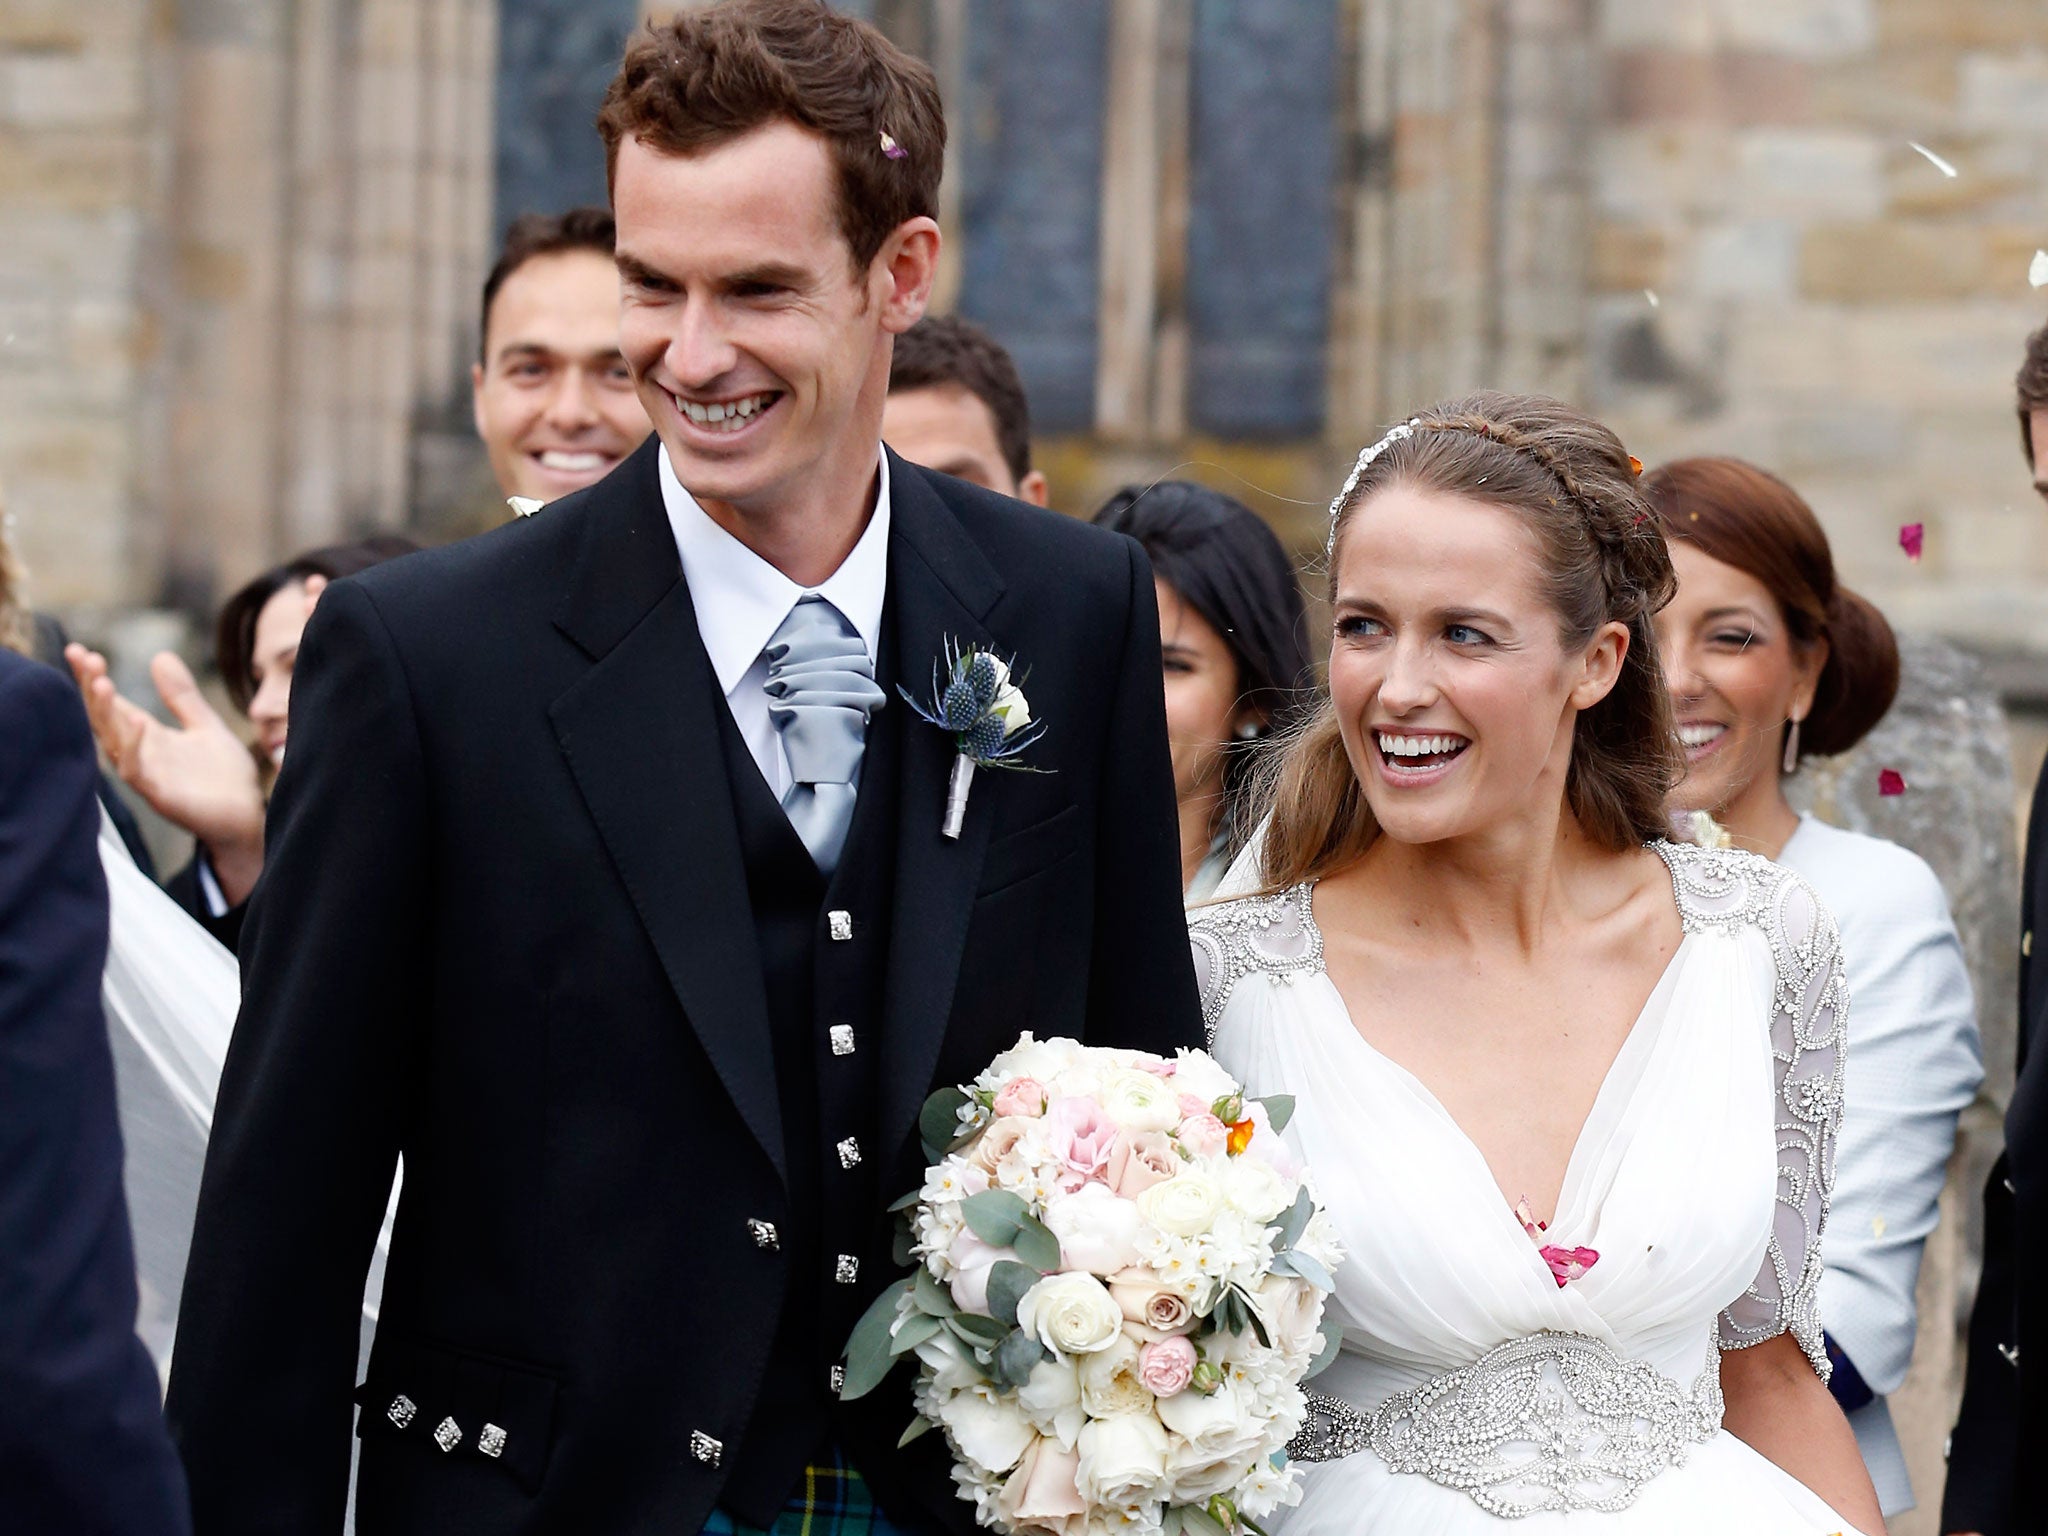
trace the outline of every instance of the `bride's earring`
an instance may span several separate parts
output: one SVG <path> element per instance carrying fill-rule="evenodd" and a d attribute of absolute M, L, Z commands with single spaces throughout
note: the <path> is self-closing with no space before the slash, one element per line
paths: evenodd
<path fill-rule="evenodd" d="M 1234 733 L 1238 740 L 1248 742 L 1258 739 L 1261 733 L 1260 724 L 1255 720 L 1247 719 L 1237 726 Z"/>
<path fill-rule="evenodd" d="M 1796 774 L 1799 765 L 1800 719 L 1794 716 L 1789 723 L 1789 729 L 1786 736 L 1782 767 L 1784 775 Z"/>

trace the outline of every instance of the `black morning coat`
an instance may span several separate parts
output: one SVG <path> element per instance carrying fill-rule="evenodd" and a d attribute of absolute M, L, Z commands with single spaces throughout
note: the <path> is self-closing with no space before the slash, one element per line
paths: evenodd
<path fill-rule="evenodd" d="M 809 1245 L 789 1231 L 791 1169 L 724 736 L 731 734 L 662 504 L 653 438 L 602 483 L 473 541 L 385 564 L 329 587 L 306 633 L 295 680 L 293 744 L 271 810 L 268 863 L 243 935 L 244 1004 L 221 1087 L 183 1303 L 169 1404 L 202 1536 L 340 1530 L 365 1270 L 400 1153 L 403 1189 L 362 1415 L 357 1529 L 364 1535 L 544 1532 L 694 1536 L 715 1506 L 750 1425 L 784 1303 L 847 1322 L 894 1276 L 883 1206 L 921 1179 L 916 1116 L 933 1088 L 969 1079 L 1025 1031 L 1166 1052 L 1199 1042 L 1199 1009 L 1183 918 L 1153 580 L 1135 543 L 892 459 L 886 638 L 899 676 L 921 693 L 949 639 L 1013 654 L 1044 736 L 1023 759 L 1046 773 L 978 772 L 958 841 L 940 835 L 954 744 L 895 699 L 896 783 L 863 778 L 860 796 L 897 795 L 872 1118 L 870 1238 L 854 1288 L 790 1269 Z M 903 1371 L 884 1392 L 834 1411 L 832 1433 L 897 1522 L 925 1531 L 972 1529 L 936 1435 L 895 1450 L 911 1415 Z"/>
<path fill-rule="evenodd" d="M 2023 866 L 2018 1071 L 2006 1121 L 2007 1150 L 1995 1164 L 1985 1190 L 1984 1267 L 1969 1329 L 1965 1392 L 1951 1442 L 1941 1530 L 1982 1532 L 1984 1536 L 2029 1536 L 2048 1528 L 2042 1493 L 2042 1448 L 2048 1445 L 2048 932 L 2048 767 L 2044 767 L 2034 794 Z"/>

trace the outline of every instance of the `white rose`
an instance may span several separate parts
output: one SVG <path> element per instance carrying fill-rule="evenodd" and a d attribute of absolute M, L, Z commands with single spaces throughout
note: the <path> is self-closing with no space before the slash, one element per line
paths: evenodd
<path fill-rule="evenodd" d="M 1082 1402 L 1080 1378 L 1076 1363 L 1049 1357 L 1038 1361 L 1024 1386 L 1017 1390 L 1016 1402 L 1038 1431 L 1071 1452 L 1074 1448 L 1086 1415 Z"/>
<path fill-rule="evenodd" d="M 1133 1133 L 1162 1132 L 1174 1129 L 1182 1118 L 1175 1091 L 1167 1082 L 1152 1074 L 1138 1070 L 1124 1069 L 1104 1075 L 1099 1094 L 1099 1101 L 1104 1111 L 1120 1128 Z"/>
<path fill-rule="evenodd" d="M 1006 736 L 1013 736 L 1030 724 L 1032 717 L 1030 707 L 1023 692 L 1013 684 L 1006 683 L 999 689 L 991 710 L 1003 718 Z"/>
<path fill-rule="evenodd" d="M 993 1090 L 1009 1080 L 1026 1076 L 1046 1084 L 1079 1057 L 1084 1048 L 1074 1039 L 1061 1037 L 1042 1041 L 1025 1032 L 1014 1047 L 996 1058 L 977 1080 L 977 1085 Z"/>
<path fill-rule="evenodd" d="M 1227 1380 L 1211 1395 L 1188 1391 L 1158 1401 L 1157 1415 L 1176 1438 L 1170 1444 L 1167 1471 L 1175 1503 L 1200 1503 L 1237 1485 L 1264 1440 L 1264 1426 L 1256 1422 L 1234 1386 Z"/>
<path fill-rule="evenodd" d="M 1209 1229 L 1223 1206 L 1223 1195 L 1215 1182 L 1204 1173 L 1191 1169 L 1142 1192 L 1135 1203 L 1144 1220 L 1163 1232 L 1179 1237 L 1196 1237 Z"/>
<path fill-rule="evenodd" d="M 1057 1355 L 1089 1354 L 1106 1348 L 1121 1338 L 1122 1313 L 1104 1286 L 1089 1273 L 1062 1273 L 1046 1276 L 1029 1289 L 1018 1305 L 1018 1323 Z"/>
<path fill-rule="evenodd" d="M 1252 1297 L 1278 1350 L 1298 1368 L 1321 1349 L 1321 1326 L 1326 1296 L 1318 1287 L 1296 1277 L 1268 1275 L 1260 1282 Z"/>
<path fill-rule="evenodd" d="M 1208 1105 L 1239 1092 L 1239 1086 L 1207 1052 L 1182 1048 L 1177 1052 L 1175 1073 L 1171 1081 L 1177 1093 L 1189 1094 Z"/>
<path fill-rule="evenodd" d="M 1142 1225 L 1139 1207 L 1116 1196 L 1105 1184 L 1090 1182 L 1072 1194 L 1053 1200 L 1046 1209 L 1044 1223 L 1060 1241 L 1063 1270 L 1100 1275 L 1113 1274 L 1138 1263 L 1137 1241 Z"/>
<path fill-rule="evenodd" d="M 1221 1174 L 1223 1194 L 1230 1206 L 1257 1222 L 1269 1222 L 1289 1208 L 1295 1197 L 1295 1189 L 1269 1163 L 1243 1158 L 1229 1159 Z"/>
<path fill-rule="evenodd" d="M 1080 1432 L 1078 1485 L 1083 1497 L 1098 1507 L 1128 1507 L 1154 1499 L 1167 1468 L 1168 1438 L 1163 1426 L 1149 1412 L 1119 1414 L 1091 1422 Z"/>
<path fill-rule="evenodd" d="M 1140 1379 L 1138 1373 L 1140 1354 L 1137 1344 L 1127 1337 L 1121 1337 L 1107 1348 L 1083 1357 L 1077 1365 L 1082 1406 L 1091 1418 L 1099 1419 L 1122 1414 L 1149 1414 L 1156 1400 Z"/>
<path fill-rule="evenodd" d="M 1034 1429 L 1013 1403 L 1003 1401 L 985 1388 L 960 1392 L 938 1407 L 938 1416 L 960 1454 L 988 1473 L 1000 1474 L 1012 1469 L 1037 1437 Z"/>

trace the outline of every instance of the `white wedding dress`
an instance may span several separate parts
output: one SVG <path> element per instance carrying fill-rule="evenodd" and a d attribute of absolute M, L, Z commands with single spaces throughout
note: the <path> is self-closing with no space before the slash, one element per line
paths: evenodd
<path fill-rule="evenodd" d="M 1311 1384 L 1311 1421 L 1295 1451 L 1308 1465 L 1302 1503 L 1281 1517 L 1281 1536 L 1494 1532 L 1511 1516 L 1520 1531 L 1696 1536 L 1853 1536 L 1852 1527 L 1804 1486 L 1722 1428 L 1717 1352 L 1791 1331 L 1819 1371 L 1827 1369 L 1815 1299 L 1841 1092 L 1847 1001 L 1832 921 L 1798 876 L 1748 854 L 1656 844 L 1671 869 L 1685 936 L 1609 1071 L 1576 1144 L 1546 1242 L 1598 1252 L 1585 1274 L 1560 1286 L 1473 1144 L 1422 1082 L 1367 1043 L 1325 971 L 1308 886 L 1195 911 L 1190 926 L 1214 1053 L 1253 1095 L 1294 1094 L 1298 1107 L 1285 1135 L 1308 1165 L 1347 1250 L 1330 1311 L 1343 1330 L 1339 1358 Z"/>

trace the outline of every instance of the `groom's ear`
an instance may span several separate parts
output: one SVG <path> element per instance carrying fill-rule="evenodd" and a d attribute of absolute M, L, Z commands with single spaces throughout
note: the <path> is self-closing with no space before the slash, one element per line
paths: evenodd
<path fill-rule="evenodd" d="M 917 216 L 903 222 L 894 230 L 877 253 L 869 270 L 870 301 L 880 305 L 882 329 L 892 334 L 903 334 L 925 315 L 937 273 L 942 239 L 938 224 L 927 216 Z"/>

